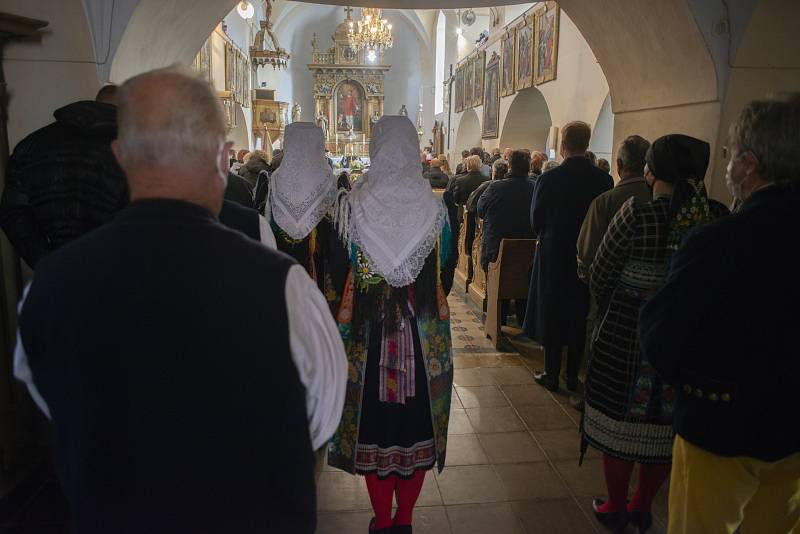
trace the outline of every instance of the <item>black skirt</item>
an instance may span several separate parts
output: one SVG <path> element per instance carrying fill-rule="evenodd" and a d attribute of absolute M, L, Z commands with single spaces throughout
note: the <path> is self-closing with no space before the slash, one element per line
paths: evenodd
<path fill-rule="evenodd" d="M 416 322 L 412 317 L 411 322 L 415 356 L 415 396 L 405 398 L 405 404 L 383 402 L 379 400 L 379 369 L 382 329 L 375 324 L 371 329 L 368 351 L 362 407 L 356 451 L 356 472 L 360 474 L 377 474 L 380 479 L 394 475 L 404 478 L 412 477 L 415 471 L 432 469 L 436 461 L 436 454 L 429 398 L 427 376 Z"/>

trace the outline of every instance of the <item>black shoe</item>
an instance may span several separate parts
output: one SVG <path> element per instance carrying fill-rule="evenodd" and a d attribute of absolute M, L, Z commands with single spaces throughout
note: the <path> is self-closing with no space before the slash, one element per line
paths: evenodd
<path fill-rule="evenodd" d="M 393 534 L 412 534 L 412 526 L 410 525 L 398 525 L 394 526 Z"/>
<path fill-rule="evenodd" d="M 631 523 L 632 524 L 637 526 L 639 534 L 643 534 L 651 528 L 653 520 L 651 512 L 646 512 L 633 510 L 633 511 L 628 512 L 628 516 Z"/>
<path fill-rule="evenodd" d="M 539 372 L 534 372 L 534 378 L 536 382 L 540 385 L 553 392 L 558 392 L 558 381 L 553 381 L 550 375 L 543 371 Z"/>
<path fill-rule="evenodd" d="M 369 526 L 369 531 L 368 529 L 369 534 L 393 534 L 396 532 L 394 527 L 379 528 L 375 528 L 376 517 L 372 517 Z"/>
<path fill-rule="evenodd" d="M 616 533 L 623 533 L 628 522 L 627 511 L 624 510 L 612 512 L 601 512 L 597 509 L 606 502 L 601 499 L 594 499 L 592 502 L 592 507 L 595 515 L 599 522 Z"/>

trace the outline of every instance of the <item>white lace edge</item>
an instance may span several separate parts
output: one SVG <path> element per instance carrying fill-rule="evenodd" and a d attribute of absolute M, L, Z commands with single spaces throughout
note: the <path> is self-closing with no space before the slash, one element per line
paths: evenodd
<path fill-rule="evenodd" d="M 442 204 L 440 204 L 439 211 L 433 223 L 417 247 L 409 253 L 408 257 L 401 262 L 396 268 L 389 270 L 378 264 L 361 243 L 356 226 L 350 224 L 348 243 L 354 242 L 376 272 L 382 276 L 390 286 L 398 288 L 407 286 L 415 281 L 424 266 L 426 260 L 435 246 L 447 218 L 447 213 Z"/>
<path fill-rule="evenodd" d="M 274 205 L 276 201 L 273 195 L 273 188 L 269 189 L 264 215 L 275 222 L 287 235 L 293 239 L 303 239 L 313 231 L 325 216 L 332 210 L 337 198 L 337 190 L 334 182 L 332 186 L 325 194 L 315 208 L 305 214 L 300 221 L 295 220 L 291 216 L 284 213 L 282 209 L 275 210 Z"/>

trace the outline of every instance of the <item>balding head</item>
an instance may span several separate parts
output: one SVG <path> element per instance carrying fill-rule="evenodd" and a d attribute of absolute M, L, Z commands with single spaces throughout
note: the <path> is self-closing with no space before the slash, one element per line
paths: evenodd
<path fill-rule="evenodd" d="M 513 151 L 510 147 L 506 147 L 503 152 L 503 158 L 504 160 L 509 161 L 509 159 Z"/>
<path fill-rule="evenodd" d="M 232 143 L 225 143 L 225 121 L 219 101 L 209 84 L 195 77 L 172 68 L 151 71 L 130 79 L 121 86 L 118 92 L 119 135 L 114 144 L 114 152 L 127 175 L 131 186 L 131 198 L 175 198 L 200 204 L 216 213 L 220 210 L 227 177 L 227 155 Z"/>

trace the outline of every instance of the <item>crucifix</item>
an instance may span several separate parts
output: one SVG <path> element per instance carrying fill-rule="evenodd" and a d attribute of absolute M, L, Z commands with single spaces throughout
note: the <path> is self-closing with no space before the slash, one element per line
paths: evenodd
<path fill-rule="evenodd" d="M 345 8 L 346 16 L 347 20 L 350 20 L 353 9 L 352 7 L 348 6 L 346 7 Z"/>

